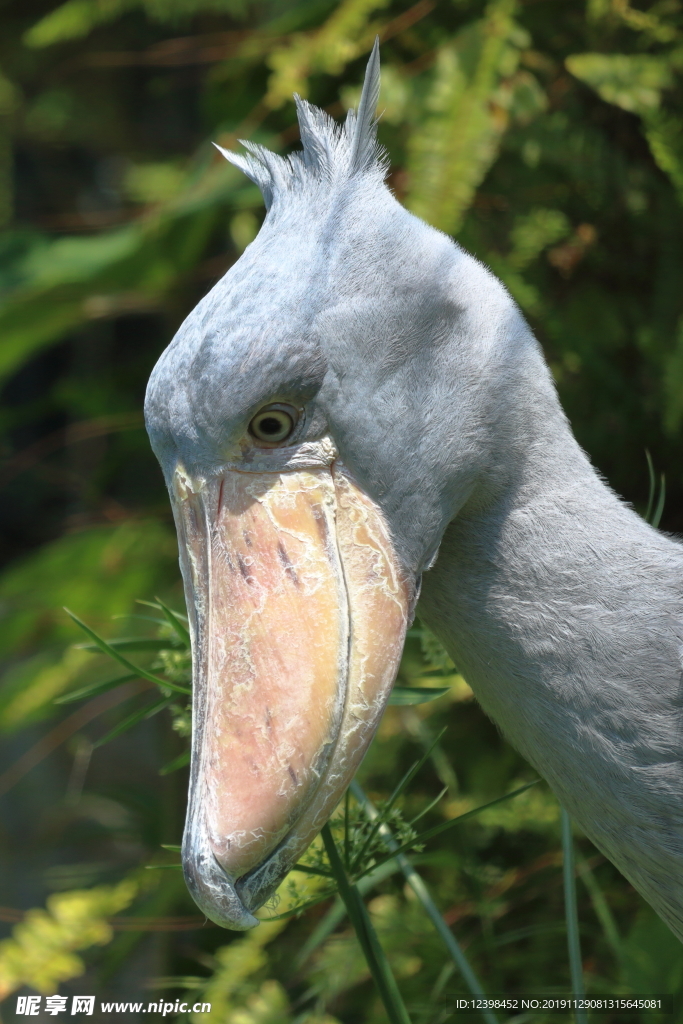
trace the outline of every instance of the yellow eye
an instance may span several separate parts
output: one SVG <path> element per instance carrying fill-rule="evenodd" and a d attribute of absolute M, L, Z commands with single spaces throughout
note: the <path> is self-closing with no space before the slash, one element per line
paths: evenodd
<path fill-rule="evenodd" d="M 251 435 L 259 441 L 268 445 L 276 445 L 281 444 L 289 438 L 293 432 L 298 418 L 297 410 L 289 406 L 279 405 L 272 405 L 261 410 L 253 417 L 248 428 Z"/>

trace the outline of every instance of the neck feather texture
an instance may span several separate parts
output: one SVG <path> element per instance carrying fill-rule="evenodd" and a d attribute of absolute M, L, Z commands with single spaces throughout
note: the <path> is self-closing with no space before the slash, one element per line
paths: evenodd
<path fill-rule="evenodd" d="M 435 566 L 424 577 L 420 612 L 453 656 L 486 712 L 534 767 L 546 778 L 569 813 L 683 940 L 683 767 L 681 763 L 683 720 L 683 547 L 652 529 L 599 479 L 567 427 L 558 404 L 554 414 L 541 411 L 525 433 L 538 441 L 495 498 L 466 506 L 447 528 Z"/>

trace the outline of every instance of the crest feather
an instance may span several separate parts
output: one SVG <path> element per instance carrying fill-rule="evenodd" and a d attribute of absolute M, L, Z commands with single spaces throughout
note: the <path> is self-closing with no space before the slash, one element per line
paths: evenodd
<path fill-rule="evenodd" d="M 379 94 L 380 80 L 379 39 L 377 36 L 367 66 L 358 111 L 349 110 L 344 126 L 338 124 L 324 111 L 295 94 L 295 100 L 303 150 L 283 158 L 261 146 L 247 141 L 239 140 L 248 152 L 246 156 L 234 153 L 214 144 L 224 157 L 243 172 L 262 192 L 266 207 L 270 207 L 277 196 L 315 181 L 326 181 L 331 185 L 361 173 L 373 173 L 384 179 L 388 166 L 386 156 L 376 137 L 377 121 L 375 115 Z"/>

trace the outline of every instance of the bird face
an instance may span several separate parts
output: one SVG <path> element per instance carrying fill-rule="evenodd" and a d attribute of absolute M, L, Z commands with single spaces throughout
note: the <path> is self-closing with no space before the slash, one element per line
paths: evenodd
<path fill-rule="evenodd" d="M 379 64 L 373 51 L 358 114 L 339 130 L 322 112 L 298 103 L 304 153 L 284 160 L 258 149 L 258 161 L 232 157 L 261 187 L 269 209 L 262 231 L 228 273 L 193 311 L 153 370 L 146 399 L 147 429 L 166 478 L 176 522 L 192 637 L 194 690 L 191 779 L 183 858 L 186 881 L 197 903 L 212 920 L 232 929 L 256 925 L 254 915 L 332 813 L 368 747 L 392 687 L 420 579 L 468 486 L 466 451 L 453 451 L 467 437 L 464 399 L 443 425 L 432 414 L 454 365 L 444 342 L 454 317 L 447 279 L 459 256 L 451 242 L 404 211 L 383 184 L 383 169 L 373 142 Z M 441 468 L 458 464 L 458 481 Z M 432 381 L 426 403 L 424 374 Z"/>

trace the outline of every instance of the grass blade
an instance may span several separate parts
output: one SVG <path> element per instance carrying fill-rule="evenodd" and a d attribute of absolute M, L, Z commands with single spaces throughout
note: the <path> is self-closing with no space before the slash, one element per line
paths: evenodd
<path fill-rule="evenodd" d="M 169 774 L 189 764 L 190 762 L 191 754 L 190 750 L 186 750 L 169 762 L 159 770 L 159 775 L 164 776 Z"/>
<path fill-rule="evenodd" d="M 158 596 L 156 599 L 164 615 L 176 634 L 177 637 L 184 647 L 189 650 L 191 646 L 191 642 L 190 633 L 178 617 Z"/>
<path fill-rule="evenodd" d="M 296 863 L 291 870 L 313 875 L 324 877 L 332 878 L 333 876 L 330 872 L 323 869 L 299 863 Z"/>
<path fill-rule="evenodd" d="M 434 748 L 445 731 L 444 728 L 433 741 L 420 759 L 413 764 L 404 775 L 378 814 L 378 818 L 373 824 L 359 852 L 354 859 L 352 871 L 357 870 L 358 866 L 362 864 L 366 854 L 380 826 L 401 794 L 430 756 Z"/>
<path fill-rule="evenodd" d="M 665 475 L 662 473 L 660 477 L 660 484 L 659 495 L 655 504 L 656 490 L 656 476 L 652 459 L 649 451 L 646 448 L 645 452 L 648 466 L 649 486 L 649 491 L 647 507 L 643 518 L 656 529 L 659 525 L 663 512 L 666 494 L 666 488 Z"/>
<path fill-rule="evenodd" d="M 153 601 L 149 601 L 142 599 L 136 599 L 136 603 L 153 609 L 159 611 L 163 610 L 157 600 Z M 188 621 L 188 616 L 179 612 L 172 613 L 179 619 Z M 153 620 L 157 622 L 162 620 Z"/>
<path fill-rule="evenodd" d="M 344 866 L 349 871 L 351 863 L 351 847 L 350 824 L 349 814 L 350 808 L 350 791 L 347 787 L 344 798 L 344 838 L 343 842 L 344 856 Z"/>
<path fill-rule="evenodd" d="M 597 917 L 602 927 L 607 941 L 611 947 L 616 959 L 621 963 L 623 959 L 623 953 L 622 940 L 617 925 L 603 893 L 587 861 L 579 856 L 578 861 L 578 872 L 587 890 Z"/>
<path fill-rule="evenodd" d="M 414 817 L 408 823 L 411 827 L 419 820 L 427 814 L 438 804 L 448 791 L 448 787 L 444 787 L 436 797 L 431 801 Z"/>
<path fill-rule="evenodd" d="M 131 728 L 139 722 L 156 714 L 173 702 L 174 698 L 170 697 L 163 697 L 161 699 L 134 712 L 128 716 L 103 737 L 93 744 L 93 749 L 97 749 L 124 732 Z"/>
<path fill-rule="evenodd" d="M 652 511 L 654 500 L 656 485 L 656 481 L 653 463 L 649 450 L 645 449 L 645 453 L 648 467 L 649 487 L 648 501 L 644 517 L 645 521 L 649 523 Z"/>
<path fill-rule="evenodd" d="M 561 820 L 563 855 L 563 872 L 567 937 L 570 971 L 573 995 L 578 998 L 584 995 L 583 973 L 579 932 L 574 865 L 573 839 L 571 829 L 571 821 L 565 809 L 561 807 Z M 575 1019 L 578 1024 L 587 1024 L 587 1013 L 583 1010 L 575 1010 Z"/>
<path fill-rule="evenodd" d="M 657 505 L 652 516 L 651 525 L 656 529 L 658 528 L 663 512 L 665 502 L 666 492 L 665 478 L 664 474 L 661 474 L 660 481 L 660 490 Z"/>
<path fill-rule="evenodd" d="M 341 898 L 337 896 L 332 906 L 310 935 L 297 954 L 293 962 L 294 970 L 298 971 L 313 953 L 329 936 L 346 916 L 346 908 Z M 358 883 L 357 887 L 360 893 L 364 895 L 381 882 L 399 870 L 398 862 L 391 860 L 376 872 L 372 872 Z"/>
<path fill-rule="evenodd" d="M 157 685 L 173 691 L 187 695 L 192 691 L 188 688 L 179 686 L 153 674 L 135 665 L 126 658 L 96 633 L 73 613 L 67 608 L 63 608 L 67 613 L 80 628 L 90 637 L 101 652 L 108 655 L 137 676 L 149 680 Z"/>
<path fill-rule="evenodd" d="M 460 788 L 456 774 L 448 757 L 439 742 L 431 748 L 431 761 L 437 776 L 448 789 L 449 793 L 456 799 L 460 793 Z M 412 708 L 404 708 L 401 713 L 401 720 L 408 731 L 419 743 L 425 750 L 432 744 L 433 736 L 425 721 Z"/>
<path fill-rule="evenodd" d="M 538 779 L 519 788 L 512 792 L 462 814 L 430 829 L 420 834 L 413 839 L 396 848 L 395 852 L 377 861 L 368 869 L 356 877 L 356 881 L 372 870 L 378 867 L 394 856 L 409 851 L 416 845 L 421 845 L 437 835 L 490 808 L 513 798 L 542 781 Z"/>
<path fill-rule="evenodd" d="M 388 701 L 388 705 L 397 706 L 418 705 L 432 701 L 450 692 L 450 687 L 430 688 L 399 686 L 394 686 Z"/>
<path fill-rule="evenodd" d="M 383 1002 L 391 1024 L 411 1024 L 409 1018 L 392 972 L 368 914 L 361 896 L 356 886 L 351 884 L 347 876 L 340 856 L 328 825 L 324 825 L 321 833 L 333 875 L 362 949 L 369 969 Z"/>
<path fill-rule="evenodd" d="M 168 649 L 171 645 L 168 639 L 150 638 L 122 638 L 108 641 L 108 646 L 113 649 L 120 651 L 144 652 L 145 651 L 158 651 Z M 96 652 L 101 650 L 100 644 L 78 644 L 76 648 L 90 652 Z"/>
<path fill-rule="evenodd" d="M 260 917 L 257 919 L 263 923 L 268 923 L 281 920 L 288 920 L 295 916 L 297 917 L 313 907 L 314 907 L 333 898 L 336 894 L 336 890 L 329 890 L 320 894 L 316 897 L 304 903 L 294 907 L 280 914 L 273 915 L 266 917 Z"/>
<path fill-rule="evenodd" d="M 380 825 L 380 832 L 387 846 L 392 852 L 408 883 L 425 910 L 472 994 L 478 997 L 484 997 L 485 993 L 478 979 L 449 927 L 446 923 L 433 900 L 422 878 L 405 856 L 397 852 L 398 846 L 388 825 Z M 378 812 L 356 781 L 352 782 L 350 787 L 358 802 L 368 816 L 377 818 Z M 482 1009 L 481 1013 L 488 1024 L 498 1024 L 497 1017 L 489 1010 Z"/>
<path fill-rule="evenodd" d="M 87 698 L 88 697 L 95 696 L 108 691 L 140 677 L 136 674 L 129 674 L 110 680 L 104 682 L 94 683 L 73 691 L 54 699 L 53 703 L 58 704 L 64 704 Z"/>

